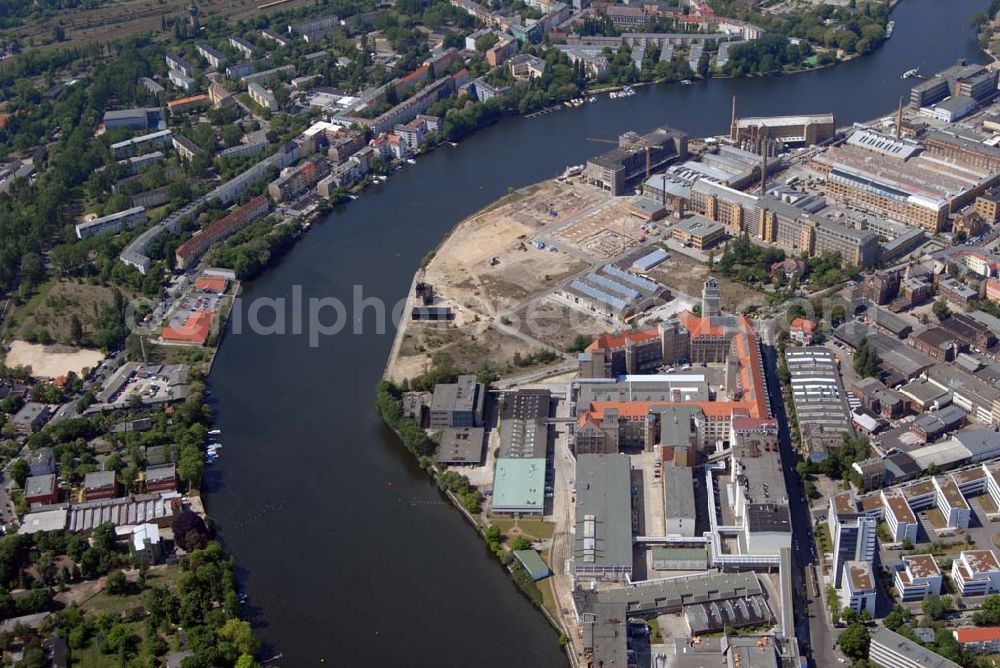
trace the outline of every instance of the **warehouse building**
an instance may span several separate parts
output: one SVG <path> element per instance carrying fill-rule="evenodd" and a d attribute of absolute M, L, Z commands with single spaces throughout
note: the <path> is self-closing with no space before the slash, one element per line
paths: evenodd
<path fill-rule="evenodd" d="M 792 397 L 800 429 L 809 452 L 816 458 L 821 459 L 827 450 L 842 445 L 844 435 L 853 435 L 850 406 L 842 385 L 835 355 L 827 348 L 815 346 L 786 348 L 785 361 L 791 376 Z"/>
<path fill-rule="evenodd" d="M 496 463 L 491 504 L 492 511 L 496 514 L 529 515 L 541 515 L 544 510 L 544 491 L 546 475 L 546 458 L 499 458 Z"/>
<path fill-rule="evenodd" d="M 579 578 L 616 581 L 630 578 L 632 571 L 632 509 L 630 468 L 628 456 L 621 454 L 580 455 L 577 459 L 576 474 L 577 501 L 576 506 L 576 529 L 574 541 L 574 575 Z"/>
<path fill-rule="evenodd" d="M 627 132 L 619 137 L 619 147 L 588 160 L 585 168 L 584 175 L 589 184 L 595 185 L 617 196 L 625 194 L 644 180 L 649 178 L 652 172 L 661 170 L 673 161 L 686 159 L 687 153 L 687 135 L 670 127 L 664 126 L 641 136 L 634 132 Z"/>
<path fill-rule="evenodd" d="M 430 411 L 430 428 L 441 429 L 451 427 L 475 427 L 482 426 L 483 414 L 486 393 L 485 388 L 474 375 L 460 375 L 454 383 L 446 384 L 442 383 L 435 385 Z"/>
<path fill-rule="evenodd" d="M 671 463 L 666 463 L 662 468 L 665 514 L 665 531 L 667 535 L 676 535 L 688 537 L 695 537 L 696 515 L 693 469 L 686 466 L 677 466 Z"/>
<path fill-rule="evenodd" d="M 441 430 L 439 437 L 440 441 L 437 448 L 435 458 L 438 465 L 464 465 L 477 466 L 482 463 L 485 444 L 485 430 L 481 427 L 452 427 Z"/>

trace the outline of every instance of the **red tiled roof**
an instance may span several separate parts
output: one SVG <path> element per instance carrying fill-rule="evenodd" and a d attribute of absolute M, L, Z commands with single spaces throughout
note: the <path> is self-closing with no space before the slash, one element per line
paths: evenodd
<path fill-rule="evenodd" d="M 954 630 L 955 639 L 961 644 L 973 642 L 983 642 L 996 641 L 1000 640 L 1000 627 L 966 627 Z"/>
<path fill-rule="evenodd" d="M 422 76 L 426 76 L 429 72 L 429 65 L 424 65 L 417 68 L 412 72 L 401 78 L 401 82 L 408 83 L 421 77 Z"/>
<path fill-rule="evenodd" d="M 587 352 L 592 352 L 596 350 L 611 350 L 623 347 L 628 339 L 633 343 L 641 343 L 658 337 L 659 333 L 656 328 L 645 330 L 624 332 L 616 335 L 606 334 L 602 335 L 593 341 L 586 349 Z"/>
<path fill-rule="evenodd" d="M 763 427 L 777 427 L 777 423 L 774 419 L 766 418 L 734 417 L 732 423 L 733 429 L 738 431 L 745 430 L 751 430 Z"/>
<path fill-rule="evenodd" d="M 204 344 L 207 340 L 211 330 L 211 326 L 215 315 L 214 311 L 198 310 L 191 314 L 182 326 L 177 328 L 168 326 L 164 327 L 161 334 L 162 340 L 169 341 Z"/>
<path fill-rule="evenodd" d="M 791 329 L 811 334 L 815 329 L 815 325 L 810 320 L 803 318 L 795 318 L 792 322 L 790 326 Z"/>
<path fill-rule="evenodd" d="M 227 279 L 219 277 L 200 277 L 195 284 L 195 289 L 204 292 L 212 292 L 218 294 L 222 294 L 226 291 L 228 284 Z"/>
<path fill-rule="evenodd" d="M 741 315 L 736 318 L 739 330 L 733 338 L 732 345 L 739 362 L 740 386 L 744 397 L 739 401 L 713 402 L 593 402 L 589 416 L 599 423 L 605 407 L 618 408 L 621 415 L 640 416 L 646 415 L 650 406 L 659 406 L 680 403 L 699 405 L 707 417 L 730 417 L 735 414 L 755 418 L 766 418 L 770 415 L 767 399 L 765 382 L 762 373 L 762 361 L 756 335 L 748 318 Z M 624 346 L 627 339 L 637 344 L 660 336 L 657 328 L 613 335 L 602 335 L 587 348 L 588 353 L 601 349 L 608 350 Z M 682 324 L 695 339 L 699 336 L 723 336 L 726 332 L 726 327 L 712 323 L 710 318 L 696 316 L 688 310 L 678 315 Z"/>
<path fill-rule="evenodd" d="M 168 107 L 173 108 L 171 107 L 186 105 L 184 104 L 206 101 L 208 100 L 208 95 L 203 94 L 196 95 L 174 100 L 168 102 Z"/>
<path fill-rule="evenodd" d="M 689 332 L 693 338 L 713 336 L 723 336 L 726 332 L 725 327 L 721 325 L 713 323 L 711 318 L 698 316 L 694 314 L 689 310 L 685 310 L 678 315 L 680 322 Z"/>

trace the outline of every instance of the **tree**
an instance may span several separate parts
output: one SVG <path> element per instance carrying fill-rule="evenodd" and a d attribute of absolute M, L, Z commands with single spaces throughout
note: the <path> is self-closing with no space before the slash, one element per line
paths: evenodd
<path fill-rule="evenodd" d="M 1000 595 L 989 595 L 983 602 L 980 610 L 973 614 L 972 619 L 976 625 L 987 625 L 991 626 L 1000 624 Z"/>
<path fill-rule="evenodd" d="M 853 367 L 856 373 L 864 378 L 873 377 L 878 377 L 881 360 L 877 352 L 869 346 L 867 338 L 861 340 L 861 342 L 854 356 L 853 363 Z"/>
<path fill-rule="evenodd" d="M 853 659 L 864 659 L 868 654 L 868 649 L 870 641 L 869 631 L 865 625 L 860 623 L 852 623 L 838 638 L 837 643 L 847 656 Z"/>
<path fill-rule="evenodd" d="M 252 656 L 244 654 L 240 656 L 235 665 L 235 668 L 259 668 L 259 665 Z"/>
<path fill-rule="evenodd" d="M 884 622 L 885 626 L 891 630 L 896 631 L 901 627 L 909 622 L 910 616 L 909 612 L 897 604 L 889 614 L 885 617 Z"/>
<path fill-rule="evenodd" d="M 105 584 L 105 592 L 110 595 L 126 595 L 128 588 L 128 584 L 124 572 L 120 570 L 114 570 L 107 576 Z"/>
<path fill-rule="evenodd" d="M 837 590 L 832 585 L 828 585 L 825 590 L 828 607 L 835 624 L 839 623 L 840 615 L 842 611 L 839 594 Z"/>
<path fill-rule="evenodd" d="M 19 458 L 13 462 L 10 468 L 10 473 L 12 478 L 19 486 L 23 487 L 30 471 L 30 467 L 24 460 Z"/>
<path fill-rule="evenodd" d="M 235 618 L 228 619 L 218 632 L 219 638 L 233 645 L 240 655 L 254 655 L 259 647 L 259 642 L 254 636 L 249 623 Z"/>
<path fill-rule="evenodd" d="M 209 535 L 207 527 L 201 517 L 189 510 L 184 510 L 175 516 L 172 524 L 176 544 L 187 552 L 203 548 L 207 542 Z"/>
<path fill-rule="evenodd" d="M 29 290 L 34 289 L 44 278 L 44 266 L 41 258 L 37 253 L 29 252 L 24 255 L 21 260 L 20 271 L 23 284 Z"/>
<path fill-rule="evenodd" d="M 221 137 L 223 144 L 227 147 L 231 147 L 241 142 L 242 132 L 237 125 L 230 124 L 223 127 L 221 133 Z"/>
<path fill-rule="evenodd" d="M 941 321 L 947 318 L 951 315 L 951 310 L 946 301 L 942 299 L 938 299 L 932 306 L 932 314 L 940 321 Z"/>
<path fill-rule="evenodd" d="M 528 538 L 521 536 L 517 536 L 511 543 L 511 549 L 516 551 L 517 550 L 524 550 L 532 548 L 532 541 Z"/>
<path fill-rule="evenodd" d="M 951 609 L 952 605 L 952 599 L 948 596 L 939 596 L 933 595 L 927 597 L 922 604 L 922 609 L 927 618 L 932 621 L 938 621 L 944 618 Z"/>

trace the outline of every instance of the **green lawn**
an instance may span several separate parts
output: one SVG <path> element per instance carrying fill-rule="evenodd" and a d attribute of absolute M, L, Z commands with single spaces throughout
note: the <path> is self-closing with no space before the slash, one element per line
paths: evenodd
<path fill-rule="evenodd" d="M 541 581 L 536 583 L 543 596 L 543 606 L 554 619 L 559 620 L 561 616 L 558 603 L 554 593 L 551 576 Z"/>
<path fill-rule="evenodd" d="M 943 528 L 946 524 L 943 514 L 936 508 L 927 511 L 926 520 L 934 527 L 932 528 L 939 529 Z"/>
<path fill-rule="evenodd" d="M 489 520 L 492 525 L 498 526 L 505 537 L 510 536 L 515 523 L 520 532 L 520 535 L 537 540 L 543 540 L 551 538 L 554 532 L 555 524 L 538 519 L 528 519 L 522 518 L 517 520 L 501 517 L 490 517 Z"/>
<path fill-rule="evenodd" d="M 82 608 L 96 615 L 100 615 L 105 613 L 120 614 L 125 610 L 142 604 L 142 598 L 141 594 L 121 596 L 105 594 L 102 590 L 81 604 Z M 147 573 L 147 586 L 163 586 L 175 591 L 180 574 L 179 566 L 156 567 L 156 568 Z"/>

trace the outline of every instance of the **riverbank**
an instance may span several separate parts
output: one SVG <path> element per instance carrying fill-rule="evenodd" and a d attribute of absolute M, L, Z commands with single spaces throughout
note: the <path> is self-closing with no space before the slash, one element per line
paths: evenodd
<path fill-rule="evenodd" d="M 344 332 L 311 348 L 306 336 L 227 335 L 210 377 L 217 421 L 226 434 L 226 457 L 208 472 L 208 500 L 228 552 L 236 556 L 241 589 L 248 593 L 260 637 L 285 653 L 285 665 L 307 665 L 322 657 L 344 665 L 461 665 L 472 661 L 483 668 L 565 665 L 552 631 L 462 522 L 375 412 L 371 389 L 383 373 L 396 331 L 374 334 L 367 323 L 364 337 Z M 585 137 L 615 137 L 629 129 L 651 128 L 665 123 L 696 136 L 719 134 L 728 127 L 733 94 L 743 115 L 834 112 L 840 125 L 876 117 L 893 107 L 913 82 L 899 80 L 900 73 L 919 65 L 922 71 L 938 71 L 962 58 L 975 62 L 980 57 L 968 35 L 969 17 L 988 3 L 978 0 L 961 0 L 945 5 L 928 0 L 908 0 L 896 9 L 897 34 L 875 54 L 804 76 L 721 80 L 710 85 L 645 87 L 627 100 L 607 100 L 531 119 L 508 117 L 489 130 L 465 137 L 459 150 L 434 151 L 390 177 L 391 187 L 378 188 L 330 214 L 328 224 L 315 225 L 278 265 L 244 286 L 244 315 L 252 299 L 289 299 L 294 286 L 301 286 L 304 297 L 333 297 L 351 305 L 354 286 L 362 285 L 365 295 L 393 305 L 403 297 L 425 255 L 461 221 L 515 189 L 542 181 L 603 149 Z M 324 530 L 305 532 L 295 518 L 306 512 L 325 517 Z M 402 610 L 430 611 L 397 619 L 383 613 L 389 599 Z M 392 545 L 421 546 L 401 560 Z M 296 569 L 288 569 L 289 552 L 295 553 Z M 329 600 L 342 602 L 331 611 Z M 276 461 L 287 471 L 279 476 Z"/>
<path fill-rule="evenodd" d="M 402 395 L 398 387 L 387 381 L 381 381 L 376 392 L 376 404 L 379 415 L 388 428 L 393 432 L 400 443 L 418 459 L 421 469 L 434 481 L 439 491 L 475 530 L 477 535 L 505 570 L 517 588 L 545 618 L 559 635 L 558 642 L 563 649 L 570 665 L 575 668 L 581 663 L 573 650 L 574 643 L 559 619 L 559 612 L 554 603 L 555 591 L 551 589 L 550 597 L 546 597 L 543 589 L 552 587 L 551 581 L 541 584 L 532 580 L 514 556 L 514 549 L 524 549 L 511 546 L 511 537 L 504 534 L 499 524 L 492 523 L 482 507 L 483 497 L 477 490 L 471 492 L 468 478 L 452 470 L 432 463 L 421 451 L 429 442 L 421 429 L 410 419 L 402 415 Z"/>

